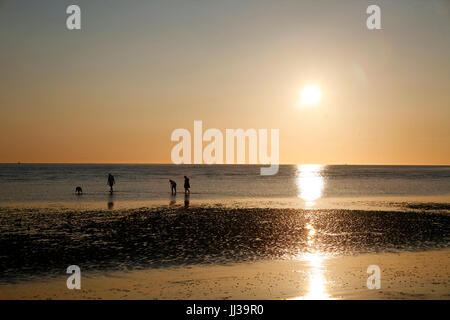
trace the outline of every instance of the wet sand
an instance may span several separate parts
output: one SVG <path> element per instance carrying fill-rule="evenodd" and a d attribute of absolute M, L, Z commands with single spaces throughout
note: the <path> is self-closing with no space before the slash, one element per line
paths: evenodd
<path fill-rule="evenodd" d="M 433 207 L 431 213 L 426 206 L 419 211 L 315 210 L 262 208 L 230 208 L 219 206 L 163 207 L 114 210 L 65 210 L 45 208 L 0 208 L 0 299 L 317 299 L 450 299 L 450 216 L 447 211 L 448 207 Z M 69 290 L 66 286 L 66 267 L 76 264 L 80 266 L 82 273 L 82 290 Z M 381 270 L 381 290 L 369 290 L 366 286 L 368 265 L 378 265 Z"/>
<path fill-rule="evenodd" d="M 70 265 L 78 264 L 86 271 L 119 271 L 143 269 L 177 267 L 202 264 L 214 265 L 274 260 L 288 260 L 299 254 L 317 252 L 333 255 L 352 255 L 368 253 L 422 251 L 449 248 L 450 217 L 447 213 L 366 211 L 356 210 L 318 210 L 205 207 L 186 207 L 146 208 L 123 210 L 64 211 L 47 209 L 6 209 L 0 210 L 0 283 L 39 278 L 43 275 L 58 275 Z"/>
<path fill-rule="evenodd" d="M 420 252 L 413 252 L 370 254 L 365 254 L 354 256 L 322 257 L 312 254 L 290 260 L 261 261 L 250 263 L 238 263 L 227 265 L 202 265 L 132 271 L 128 272 L 82 273 L 81 290 L 69 290 L 66 286 L 67 275 L 45 280 L 37 280 L 12 284 L 0 285 L 0 299 L 450 299 L 450 249 Z M 378 265 L 381 270 L 381 289 L 367 290 L 366 283 L 369 274 L 366 273 L 368 265 Z"/>

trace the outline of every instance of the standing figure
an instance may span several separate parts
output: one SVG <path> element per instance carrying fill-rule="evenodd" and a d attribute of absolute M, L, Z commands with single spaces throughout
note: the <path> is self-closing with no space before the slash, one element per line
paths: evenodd
<path fill-rule="evenodd" d="M 184 176 L 184 180 L 185 178 L 184 184 L 185 194 L 190 194 L 190 185 L 189 178 L 186 176 Z"/>
<path fill-rule="evenodd" d="M 113 175 L 109 173 L 108 176 L 108 181 L 107 183 L 110 187 L 110 193 L 113 193 L 113 185 L 115 184 L 115 180 Z"/>
<path fill-rule="evenodd" d="M 176 182 L 172 180 L 169 179 L 169 181 L 171 189 L 171 193 L 172 195 L 176 195 Z"/>

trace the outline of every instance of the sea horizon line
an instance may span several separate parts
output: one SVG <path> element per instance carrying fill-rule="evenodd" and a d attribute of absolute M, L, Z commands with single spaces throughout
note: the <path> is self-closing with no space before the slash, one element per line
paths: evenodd
<path fill-rule="evenodd" d="M 265 166 L 271 164 L 246 164 L 248 163 L 240 164 L 215 164 L 208 164 L 204 163 L 200 164 L 177 164 L 171 163 L 149 162 L 24 162 L 19 161 L 15 162 L 0 162 L 0 165 L 9 164 L 25 164 L 48 165 L 165 165 L 188 166 L 209 166 L 213 165 L 222 166 Z M 390 164 L 368 163 L 318 163 L 306 162 L 304 163 L 280 163 L 279 166 L 306 165 L 336 166 L 450 166 L 450 163 L 446 164 L 419 164 Z"/>

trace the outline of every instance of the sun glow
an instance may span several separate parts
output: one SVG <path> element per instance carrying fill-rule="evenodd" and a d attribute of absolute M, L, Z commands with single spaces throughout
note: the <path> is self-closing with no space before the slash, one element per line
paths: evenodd
<path fill-rule="evenodd" d="M 312 105 L 316 105 L 321 99 L 322 94 L 320 89 L 318 86 L 314 85 L 309 85 L 305 87 L 304 87 L 302 91 L 301 92 L 300 99 L 301 105 L 307 105 L 311 106 Z"/>

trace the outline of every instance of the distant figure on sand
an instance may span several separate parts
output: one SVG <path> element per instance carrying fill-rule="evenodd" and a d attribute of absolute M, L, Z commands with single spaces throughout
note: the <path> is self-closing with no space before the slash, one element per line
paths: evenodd
<path fill-rule="evenodd" d="M 79 186 L 77 186 L 75 191 L 77 195 L 83 194 L 81 193 L 83 192 L 81 187 Z"/>
<path fill-rule="evenodd" d="M 171 187 L 171 191 L 172 195 L 176 195 L 176 182 L 172 180 L 169 179 L 170 187 Z"/>
<path fill-rule="evenodd" d="M 184 176 L 185 181 L 184 182 L 185 194 L 190 194 L 190 185 L 189 178 L 186 176 Z"/>
<path fill-rule="evenodd" d="M 113 185 L 115 184 L 115 180 L 113 175 L 109 173 L 108 176 L 108 181 L 107 183 L 110 187 L 110 193 L 114 192 L 113 191 Z"/>

